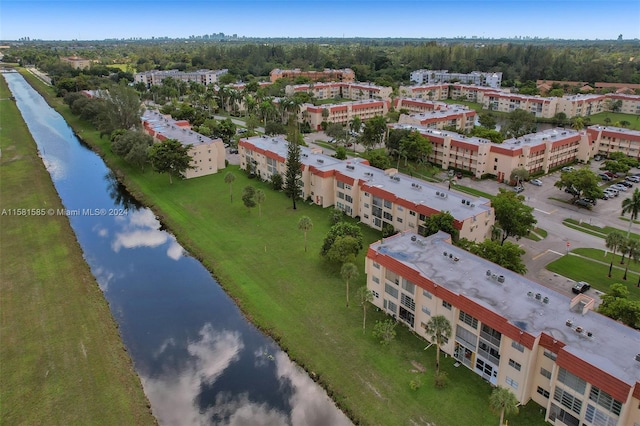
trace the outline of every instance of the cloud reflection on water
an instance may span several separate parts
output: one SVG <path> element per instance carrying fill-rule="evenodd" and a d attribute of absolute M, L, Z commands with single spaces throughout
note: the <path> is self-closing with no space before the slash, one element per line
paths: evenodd
<path fill-rule="evenodd" d="M 182 257 L 184 250 L 176 240 L 174 236 L 160 229 L 161 224 L 150 209 L 140 209 L 138 210 L 130 210 L 124 222 L 120 219 L 122 230 L 117 232 L 111 246 L 115 253 L 119 252 L 121 248 L 130 249 L 143 247 L 156 248 L 168 242 L 167 256 L 175 261 Z"/>

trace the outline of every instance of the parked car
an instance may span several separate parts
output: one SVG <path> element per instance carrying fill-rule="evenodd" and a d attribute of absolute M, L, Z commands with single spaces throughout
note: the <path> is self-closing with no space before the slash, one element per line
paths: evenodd
<path fill-rule="evenodd" d="M 623 185 L 628 188 L 632 188 L 633 187 L 633 183 L 628 181 L 623 181 L 618 183 L 621 185 Z"/>
<path fill-rule="evenodd" d="M 593 204 L 587 200 L 585 199 L 580 198 L 575 201 L 574 204 L 580 207 L 590 208 L 593 207 Z"/>
<path fill-rule="evenodd" d="M 605 173 L 601 173 L 598 175 L 602 180 L 606 181 L 610 181 L 612 178 L 606 174 Z"/>
<path fill-rule="evenodd" d="M 616 178 L 620 177 L 619 176 L 618 174 L 607 171 L 606 171 L 603 173 L 613 179 Z"/>
<path fill-rule="evenodd" d="M 529 181 L 532 185 L 538 186 L 542 186 L 542 181 L 538 179 L 533 179 Z"/>
<path fill-rule="evenodd" d="M 612 195 L 608 195 L 610 194 L 605 191 L 603 191 L 603 196 L 602 194 L 601 199 L 606 200 L 607 200 L 612 197 L 614 196 Z"/>
<path fill-rule="evenodd" d="M 610 196 L 616 197 L 619 195 L 619 191 L 613 188 L 609 187 L 604 190 L 604 193 L 610 194 Z"/>
<path fill-rule="evenodd" d="M 576 294 L 579 294 L 584 293 L 590 289 L 590 284 L 586 283 L 588 282 L 581 281 L 575 284 L 572 288 L 572 292 Z"/>
<path fill-rule="evenodd" d="M 583 198 L 583 200 L 588 202 L 594 206 L 597 205 L 597 200 L 595 199 L 587 198 Z"/>
<path fill-rule="evenodd" d="M 635 183 L 639 183 L 640 181 L 640 177 L 635 175 L 633 176 L 628 176 L 624 179 L 627 181 Z"/>
<path fill-rule="evenodd" d="M 629 189 L 625 186 L 620 184 L 613 184 L 615 185 L 611 185 L 610 188 L 616 189 L 616 190 L 625 192 Z"/>
<path fill-rule="evenodd" d="M 520 193 L 524 191 L 524 187 L 523 187 L 519 185 L 517 187 L 516 185 L 513 189 L 516 193 Z"/>
<path fill-rule="evenodd" d="M 597 161 L 602 161 L 604 159 L 602 155 L 598 154 L 594 156 L 594 160 Z"/>
<path fill-rule="evenodd" d="M 575 188 L 571 187 L 567 187 L 566 189 L 565 187 L 565 192 L 571 194 L 575 196 L 575 195 L 579 195 L 579 193 Z"/>
<path fill-rule="evenodd" d="M 574 167 L 570 166 L 566 166 L 561 169 L 562 172 L 569 172 L 575 170 Z"/>
<path fill-rule="evenodd" d="M 456 172 L 456 177 L 459 179 L 463 178 L 463 173 L 461 171 L 457 171 L 459 172 Z"/>

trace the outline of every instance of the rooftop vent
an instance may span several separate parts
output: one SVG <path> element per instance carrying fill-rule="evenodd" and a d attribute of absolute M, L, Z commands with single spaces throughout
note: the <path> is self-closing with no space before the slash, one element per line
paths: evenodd
<path fill-rule="evenodd" d="M 354 170 L 356 168 L 352 165 L 347 165 L 346 168 L 350 170 Z"/>
<path fill-rule="evenodd" d="M 436 196 L 440 196 L 440 192 L 438 191 L 436 191 Z M 415 184 L 412 184 L 413 187 Z"/>
<path fill-rule="evenodd" d="M 640 362 L 640 353 L 635 356 L 635 360 L 638 362 Z"/>
<path fill-rule="evenodd" d="M 549 304 L 549 297 L 546 297 L 546 295 L 543 299 L 543 303 L 548 304 Z"/>
<path fill-rule="evenodd" d="M 583 331 L 583 327 L 579 326 L 576 326 L 575 331 L 577 333 L 582 333 Z"/>
<path fill-rule="evenodd" d="M 469 206 L 471 205 L 470 200 L 466 200 L 466 205 Z"/>
<path fill-rule="evenodd" d="M 533 297 L 534 295 L 535 294 L 531 291 L 528 291 L 527 296 L 529 297 Z"/>
<path fill-rule="evenodd" d="M 498 275 L 497 281 L 500 283 L 504 283 L 505 279 L 506 278 L 502 275 L 500 275 L 499 277 Z"/>
<path fill-rule="evenodd" d="M 541 300 L 542 296 L 541 297 L 541 293 L 536 293 L 535 295 L 535 299 L 537 300 Z"/>
<path fill-rule="evenodd" d="M 571 327 L 573 325 L 573 321 L 569 319 L 567 320 L 566 321 L 566 326 Z"/>
<path fill-rule="evenodd" d="M 412 237 L 411 235 L 411 241 L 415 242 L 417 238 L 414 234 Z"/>
<path fill-rule="evenodd" d="M 587 337 L 591 338 L 593 337 L 593 333 L 591 331 L 587 331 Z"/>
<path fill-rule="evenodd" d="M 486 276 L 489 277 L 490 277 L 492 273 L 491 274 L 491 270 L 487 270 L 486 272 Z"/>
<path fill-rule="evenodd" d="M 464 205 L 466 202 L 465 198 L 464 200 L 463 198 L 461 201 L 461 205 L 462 203 Z"/>
<path fill-rule="evenodd" d="M 443 252 L 443 256 L 446 256 L 444 257 L 448 256 L 448 254 L 445 250 L 445 252 Z"/>

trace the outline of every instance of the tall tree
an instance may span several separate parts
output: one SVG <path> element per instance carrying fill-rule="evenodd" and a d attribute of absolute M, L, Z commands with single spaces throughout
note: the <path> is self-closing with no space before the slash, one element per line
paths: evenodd
<path fill-rule="evenodd" d="M 376 116 L 366 121 L 364 127 L 361 139 L 361 143 L 365 146 L 366 150 L 370 150 L 370 149 L 383 143 L 384 141 L 387 128 L 386 125 L 386 118 L 382 116 Z"/>
<path fill-rule="evenodd" d="M 429 140 L 429 139 L 423 136 L 417 131 L 413 131 L 408 135 L 402 138 L 400 142 L 400 151 L 405 155 L 405 164 L 407 160 L 425 162 L 427 157 L 429 156 L 432 150 L 432 145 Z"/>
<path fill-rule="evenodd" d="M 500 421 L 499 426 L 504 426 L 504 415 L 517 414 L 519 410 L 517 406 L 518 402 L 516 397 L 509 389 L 498 386 L 492 392 L 489 399 L 489 406 L 492 411 L 500 416 Z"/>
<path fill-rule="evenodd" d="M 248 185 L 243 189 L 242 198 L 244 204 L 247 208 L 250 213 L 250 209 L 256 206 L 256 202 L 255 197 L 256 191 L 254 187 L 250 185 Z"/>
<path fill-rule="evenodd" d="M 357 267 L 354 263 L 348 262 L 342 265 L 341 270 L 341 277 L 345 280 L 346 284 L 346 306 L 349 307 L 349 284 L 352 279 L 357 279 L 359 272 Z"/>
<path fill-rule="evenodd" d="M 510 138 L 516 138 L 535 131 L 535 117 L 533 113 L 520 109 L 516 109 L 508 114 L 508 122 L 506 126 L 504 126 L 503 130 L 506 136 Z"/>
<path fill-rule="evenodd" d="M 453 240 L 457 240 L 459 233 L 458 229 L 455 226 L 455 218 L 447 211 L 441 211 L 425 218 L 424 224 L 419 226 L 419 233 L 425 237 L 431 235 L 436 234 L 439 230 L 450 234 Z"/>
<path fill-rule="evenodd" d="M 149 158 L 155 171 L 159 173 L 168 173 L 171 184 L 172 182 L 172 176 L 183 177 L 185 170 L 192 168 L 190 164 L 192 159 L 189 153 L 189 147 L 183 145 L 178 141 L 174 139 L 167 139 L 159 143 L 153 145 L 149 150 Z"/>
<path fill-rule="evenodd" d="M 141 126 L 141 102 L 138 93 L 132 88 L 121 84 L 111 86 L 107 91 L 101 91 L 100 98 L 104 100 L 101 111 L 98 115 L 96 120 L 98 129 L 101 131 L 101 135 L 105 134 L 110 135 L 114 130 L 121 129 L 130 130 Z"/>
<path fill-rule="evenodd" d="M 372 333 L 375 338 L 379 339 L 381 345 L 385 346 L 389 345 L 391 341 L 395 338 L 396 334 L 395 328 L 397 324 L 397 322 L 391 319 L 387 319 L 383 321 L 379 320 L 375 322 L 373 333 Z"/>
<path fill-rule="evenodd" d="M 363 335 L 366 330 L 366 315 L 368 304 L 373 301 L 373 292 L 366 287 L 367 286 L 363 286 L 358 289 L 358 298 L 359 302 L 363 309 Z"/>
<path fill-rule="evenodd" d="M 630 198 L 623 200 L 622 205 L 622 216 L 628 213 L 630 214 L 628 230 L 627 231 L 627 238 L 629 238 L 632 224 L 637 219 L 640 212 L 640 189 L 636 188 L 634 192 Z"/>
<path fill-rule="evenodd" d="M 343 221 L 341 221 L 333 225 L 325 237 L 321 251 L 321 256 L 326 256 L 339 238 L 348 236 L 353 238 L 357 243 L 358 250 L 361 250 L 363 246 L 363 237 L 361 229 L 358 225 Z"/>
<path fill-rule="evenodd" d="M 602 197 L 603 193 L 600 187 L 601 178 L 595 173 L 587 168 L 581 168 L 572 171 L 562 172 L 559 180 L 554 183 L 554 186 L 560 189 L 564 189 L 567 188 L 574 192 L 574 198 L 583 197 L 594 199 L 598 199 Z"/>
<path fill-rule="evenodd" d="M 627 238 L 625 242 L 624 249 L 625 254 L 628 256 L 628 260 L 625 269 L 623 280 L 627 281 L 627 276 L 629 265 L 632 261 L 637 261 L 640 256 L 640 241 L 636 239 L 632 238 Z"/>
<path fill-rule="evenodd" d="M 439 315 L 431 318 L 426 325 L 426 333 L 431 337 L 431 341 L 436 344 L 436 377 L 439 373 L 440 359 L 440 349 L 446 339 L 448 339 L 451 335 L 452 330 L 451 325 L 447 318 L 441 315 Z"/>
<path fill-rule="evenodd" d="M 533 215 L 533 207 L 528 206 L 523 203 L 524 197 L 512 191 L 506 191 L 501 187 L 498 194 L 493 200 L 492 205 L 495 211 L 495 218 L 502 230 L 501 245 L 509 237 L 514 237 L 518 239 L 527 235 L 534 227 L 537 221 Z"/>
<path fill-rule="evenodd" d="M 615 255 L 618 250 L 622 248 L 625 240 L 625 238 L 620 232 L 614 231 L 607 235 L 605 240 L 605 244 L 607 249 L 611 250 L 611 261 L 608 274 L 608 278 L 612 276 L 612 268 Z"/>
<path fill-rule="evenodd" d="M 300 194 L 299 180 L 302 175 L 302 164 L 300 159 L 301 151 L 298 143 L 299 135 L 296 124 L 292 120 L 290 123 L 287 139 L 288 143 L 285 178 L 285 194 L 292 199 L 293 207 L 294 211 L 296 208 L 296 201 Z"/>
<path fill-rule="evenodd" d="M 229 185 L 230 197 L 230 202 L 232 202 L 233 198 L 233 196 L 232 185 L 236 178 L 235 174 L 232 172 L 227 172 L 224 178 L 224 182 Z"/>
<path fill-rule="evenodd" d="M 313 224 L 311 218 L 307 216 L 303 216 L 299 219 L 298 224 L 298 229 L 304 232 L 304 247 L 305 253 L 307 250 L 307 232 L 311 230 L 313 228 Z"/>
<path fill-rule="evenodd" d="M 261 206 L 263 202 L 264 202 L 266 197 L 264 191 L 261 189 L 257 189 L 255 192 L 254 199 L 256 204 L 257 204 L 259 211 L 259 217 L 261 217 Z"/>

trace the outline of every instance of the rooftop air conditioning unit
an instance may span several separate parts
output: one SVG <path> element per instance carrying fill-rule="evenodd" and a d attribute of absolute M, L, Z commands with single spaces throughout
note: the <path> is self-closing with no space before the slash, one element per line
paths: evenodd
<path fill-rule="evenodd" d="M 486 272 L 486 276 L 489 277 L 490 277 L 492 273 L 491 274 L 491 270 L 487 270 Z"/>
<path fill-rule="evenodd" d="M 469 200 L 466 200 L 466 205 L 469 206 L 471 205 L 469 204 L 471 204 Z"/>
<path fill-rule="evenodd" d="M 566 320 L 565 324 L 567 325 L 565 326 L 571 327 L 573 325 L 573 321 L 569 319 L 567 320 Z"/>
<path fill-rule="evenodd" d="M 498 275 L 497 281 L 500 283 L 504 283 L 505 279 L 506 278 L 502 275 L 500 275 L 499 277 Z"/>
<path fill-rule="evenodd" d="M 412 237 L 411 235 L 411 241 L 415 242 L 417 238 L 414 234 Z"/>
<path fill-rule="evenodd" d="M 440 192 L 438 191 L 436 191 L 436 195 L 439 196 L 440 196 Z M 413 183 L 412 185 L 414 185 Z"/>
<path fill-rule="evenodd" d="M 549 304 L 549 297 L 546 297 L 546 295 L 543 299 L 543 303 L 548 304 Z"/>
<path fill-rule="evenodd" d="M 462 199 L 461 202 L 463 205 L 466 203 L 466 200 Z"/>
<path fill-rule="evenodd" d="M 473 207 L 471 208 L 475 207 L 475 204 L 471 203 L 473 204 L 470 204 L 470 207 Z"/>
<path fill-rule="evenodd" d="M 640 353 L 635 356 L 635 360 L 638 362 L 640 362 Z"/>
<path fill-rule="evenodd" d="M 537 300 L 541 300 L 541 293 L 536 293 L 535 298 Z"/>

